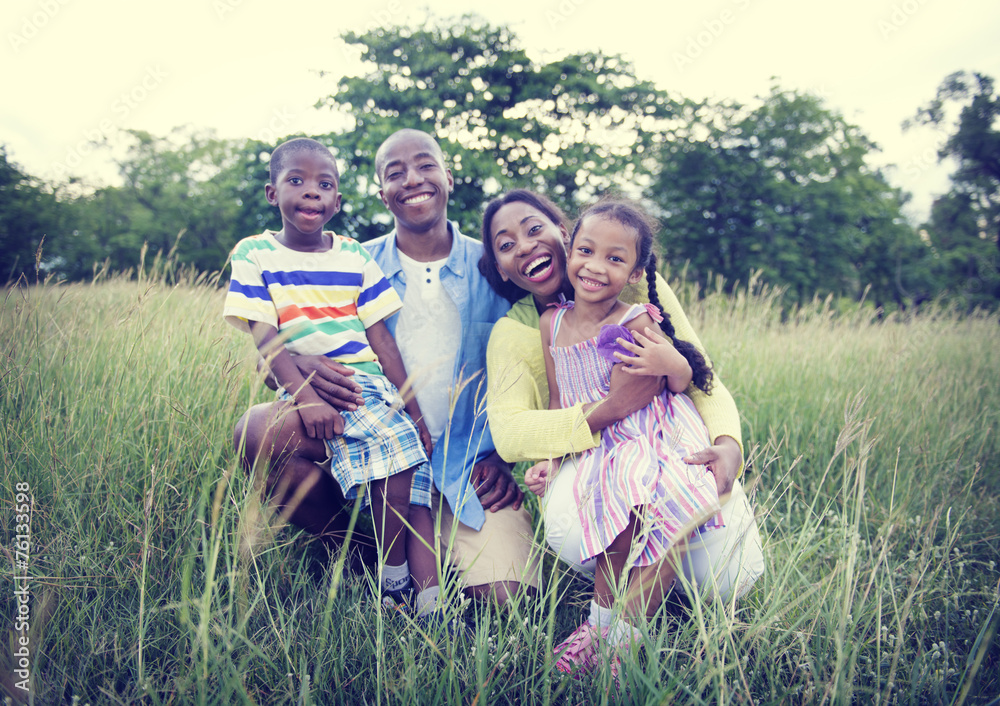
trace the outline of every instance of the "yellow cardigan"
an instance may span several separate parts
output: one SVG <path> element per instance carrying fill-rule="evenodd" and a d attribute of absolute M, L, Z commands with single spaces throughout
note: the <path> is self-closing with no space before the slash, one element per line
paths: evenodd
<path fill-rule="evenodd" d="M 580 404 L 560 410 L 548 410 L 549 397 L 539 325 L 539 315 L 530 295 L 515 304 L 507 315 L 495 324 L 490 335 L 487 352 L 488 406 L 489 423 L 496 450 L 508 462 L 534 461 L 554 458 L 596 447 L 600 441 L 600 434 L 591 433 Z M 737 441 L 743 451 L 739 413 L 730 393 L 716 374 L 710 396 L 691 385 L 687 391 L 707 426 L 711 440 L 727 435 Z M 657 293 L 664 311 L 670 315 L 677 337 L 692 343 L 708 358 L 676 296 L 665 280 L 657 275 Z M 649 302 L 645 282 L 625 288 L 620 297 L 628 304 Z"/>

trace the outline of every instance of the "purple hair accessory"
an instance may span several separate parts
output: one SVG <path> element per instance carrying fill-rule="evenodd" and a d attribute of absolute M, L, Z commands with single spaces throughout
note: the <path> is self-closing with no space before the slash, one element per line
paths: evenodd
<path fill-rule="evenodd" d="M 634 339 L 630 331 L 624 326 L 616 324 L 609 324 L 602 326 L 597 339 L 597 347 L 598 351 L 602 357 L 612 363 L 618 363 L 622 362 L 619 358 L 615 357 L 614 353 L 619 352 L 625 355 L 631 356 L 631 352 L 624 348 L 617 340 L 622 339 L 630 343 L 635 343 Z"/>

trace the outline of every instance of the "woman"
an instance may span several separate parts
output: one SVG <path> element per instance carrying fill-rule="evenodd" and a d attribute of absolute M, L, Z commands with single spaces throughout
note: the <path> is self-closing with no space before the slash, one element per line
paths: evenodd
<path fill-rule="evenodd" d="M 488 346 L 489 424 L 498 453 L 509 462 L 534 461 L 563 457 L 598 445 L 601 429 L 649 403 L 662 384 L 654 378 L 630 375 L 614 367 L 609 395 L 600 403 L 550 410 L 539 323 L 540 312 L 567 294 L 565 287 L 567 219 L 550 200 L 531 191 L 517 189 L 492 200 L 485 209 L 482 233 L 485 252 L 478 268 L 496 290 L 514 303 L 510 312 L 494 326 Z M 706 465 L 715 476 L 723 509 L 724 528 L 692 540 L 683 563 L 684 578 L 677 587 L 695 586 L 704 598 L 730 600 L 744 595 L 763 572 L 762 546 L 751 508 L 738 478 L 743 465 L 739 414 L 731 395 L 717 375 L 710 396 L 694 388 L 688 391 L 708 429 L 713 445 L 685 459 L 690 465 Z M 580 565 L 580 523 L 573 492 L 574 464 L 565 461 L 545 496 L 543 510 L 546 538 L 560 558 L 581 571 L 593 573 L 594 565 Z M 678 337 L 693 343 L 704 354 L 704 349 L 669 285 L 658 275 L 657 292 L 664 310 L 671 315 Z M 623 291 L 622 299 L 634 303 L 649 301 L 641 283 Z M 647 610 L 654 613 L 660 601 L 648 599 Z"/>

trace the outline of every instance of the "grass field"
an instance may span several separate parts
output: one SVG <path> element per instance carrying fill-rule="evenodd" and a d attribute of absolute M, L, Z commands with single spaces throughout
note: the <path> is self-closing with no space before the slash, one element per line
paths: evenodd
<path fill-rule="evenodd" d="M 943 703 L 996 703 L 1000 692 L 1000 642 L 997 638 L 1000 563 L 1000 329 L 995 316 L 962 317 L 937 308 L 906 318 L 875 319 L 869 307 L 834 308 L 824 301 L 783 314 L 777 293 L 755 285 L 732 297 L 682 288 L 688 311 L 742 412 L 752 491 L 764 541 L 767 573 L 736 606 L 694 604 L 689 612 L 665 614 L 651 626 L 642 658 L 626 660 L 618 687 L 606 668 L 582 681 L 563 679 L 551 671 L 551 646 L 581 620 L 588 588 L 548 559 L 545 594 L 503 612 L 476 609 L 474 640 L 429 641 L 412 625 L 374 610 L 368 583 L 328 558 L 318 545 L 267 514 L 230 448 L 233 423 L 248 405 L 270 397 L 253 375 L 251 340 L 221 322 L 222 292 L 204 281 L 169 285 L 159 276 L 7 290 L 0 316 L 0 413 L 3 647 L 0 651 L 0 679 L 8 699 L 42 704 L 417 703 Z"/>

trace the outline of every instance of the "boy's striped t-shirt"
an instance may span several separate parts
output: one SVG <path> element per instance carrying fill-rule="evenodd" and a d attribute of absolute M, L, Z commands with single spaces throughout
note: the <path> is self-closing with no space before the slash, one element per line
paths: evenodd
<path fill-rule="evenodd" d="M 299 252 L 282 245 L 270 230 L 241 240 L 231 253 L 232 276 L 224 307 L 224 319 L 241 330 L 249 332 L 249 320 L 273 325 L 280 332 L 287 351 L 296 355 L 324 355 L 338 362 L 372 374 L 382 374 L 382 370 L 368 342 L 365 329 L 399 311 L 403 303 L 366 250 L 355 240 L 331 233 L 333 244 L 330 250 L 323 252 Z"/>

